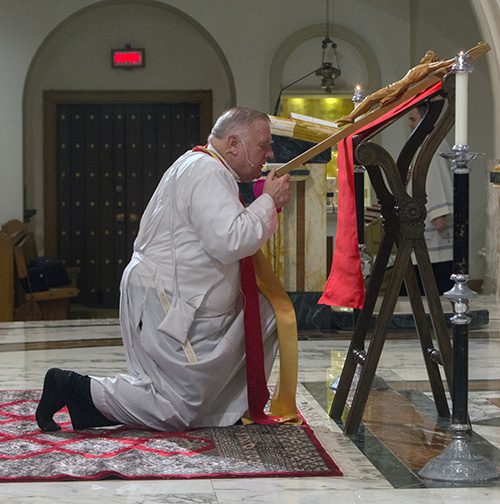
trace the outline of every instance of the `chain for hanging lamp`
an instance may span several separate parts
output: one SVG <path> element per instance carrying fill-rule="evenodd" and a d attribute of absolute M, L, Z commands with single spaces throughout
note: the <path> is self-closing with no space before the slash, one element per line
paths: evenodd
<path fill-rule="evenodd" d="M 334 80 L 342 74 L 338 63 L 337 44 L 331 40 L 329 30 L 329 0 L 326 0 L 326 27 L 325 38 L 322 42 L 322 64 L 315 74 L 321 78 L 321 85 L 325 92 L 329 94 L 333 93 L 334 84 Z M 327 50 L 331 44 L 336 61 L 336 68 L 331 61 L 325 61 Z"/>

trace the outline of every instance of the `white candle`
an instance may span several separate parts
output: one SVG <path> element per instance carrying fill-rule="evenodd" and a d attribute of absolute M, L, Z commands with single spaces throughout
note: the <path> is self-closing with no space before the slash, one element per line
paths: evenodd
<path fill-rule="evenodd" d="M 455 98 L 455 145 L 468 145 L 468 82 L 469 72 L 466 70 L 458 70 L 456 73 Z"/>
<path fill-rule="evenodd" d="M 360 85 L 356 85 L 355 88 L 354 94 L 352 100 L 354 104 L 354 108 L 355 110 L 364 99 L 365 98 L 362 89 Z"/>

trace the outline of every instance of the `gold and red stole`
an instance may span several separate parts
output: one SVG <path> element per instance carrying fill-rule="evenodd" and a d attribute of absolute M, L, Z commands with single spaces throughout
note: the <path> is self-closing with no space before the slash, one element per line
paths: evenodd
<path fill-rule="evenodd" d="M 274 273 L 263 253 L 259 250 L 254 255 L 243 258 L 240 262 L 240 276 L 243 299 L 247 384 L 247 389 L 250 419 L 243 418 L 244 422 L 252 421 L 259 424 L 280 423 L 301 423 L 296 406 L 296 393 L 298 373 L 298 348 L 297 327 L 294 307 L 279 280 Z M 259 291 L 266 297 L 273 307 L 277 323 L 280 363 L 278 380 L 271 401 L 269 414 L 263 412 L 270 397 L 265 375 L 263 343 L 258 295 Z M 212 156 L 226 166 L 218 155 L 205 147 L 198 146 L 193 149 L 194 152 L 203 152 Z M 244 204 L 240 194 L 240 201 Z"/>

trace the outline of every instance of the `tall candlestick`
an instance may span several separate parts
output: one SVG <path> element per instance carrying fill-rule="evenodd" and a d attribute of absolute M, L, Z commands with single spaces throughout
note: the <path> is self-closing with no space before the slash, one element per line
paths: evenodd
<path fill-rule="evenodd" d="M 456 285 L 443 295 L 451 301 L 455 315 L 451 319 L 453 326 L 453 371 L 452 390 L 453 416 L 451 442 L 442 454 L 430 460 L 418 474 L 424 478 L 438 481 L 461 482 L 477 482 L 497 479 L 500 475 L 496 464 L 476 453 L 470 441 L 470 432 L 471 428 L 468 411 L 468 328 L 471 318 L 467 316 L 470 301 L 478 295 L 467 286 L 469 261 L 469 162 L 480 155 L 470 152 L 467 142 L 467 92 L 468 74 L 473 71 L 466 55 L 462 52 L 457 57 L 452 69 L 456 75 L 455 96 L 455 109 L 456 133 L 453 153 L 440 153 L 443 157 L 453 160 L 454 195 L 453 200 L 454 209 L 453 216 L 453 274 L 451 278 Z"/>
<path fill-rule="evenodd" d="M 452 68 L 456 75 L 455 102 L 455 146 L 464 146 L 468 145 L 468 79 L 469 75 L 472 71 L 472 66 L 469 62 L 467 55 L 461 52 L 457 55 L 455 63 Z"/>

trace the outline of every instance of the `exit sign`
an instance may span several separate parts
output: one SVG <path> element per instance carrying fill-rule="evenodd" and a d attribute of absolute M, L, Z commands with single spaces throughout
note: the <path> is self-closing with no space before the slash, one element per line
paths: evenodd
<path fill-rule="evenodd" d="M 129 69 L 141 67 L 144 67 L 145 61 L 145 53 L 144 49 L 124 49 L 120 50 L 112 50 L 112 68 L 122 68 Z"/>

